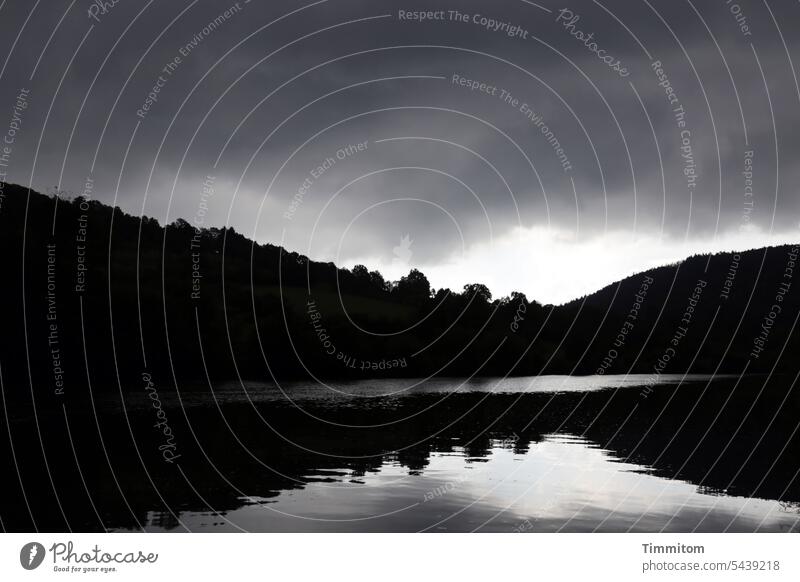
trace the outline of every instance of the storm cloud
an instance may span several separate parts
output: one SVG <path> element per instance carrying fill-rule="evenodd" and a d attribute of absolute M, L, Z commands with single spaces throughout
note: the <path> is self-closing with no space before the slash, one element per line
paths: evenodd
<path fill-rule="evenodd" d="M 521 0 L 420 2 L 323 0 L 315 2 L 259 1 L 98 2 L 6 0 L 1 9 L 0 129 L 8 138 L 4 180 L 67 196 L 83 194 L 168 224 L 180 217 L 198 226 L 230 226 L 250 237 L 345 265 L 363 262 L 396 275 L 417 265 L 439 286 L 484 280 L 498 294 L 516 288 L 554 302 L 579 295 L 627 273 L 696 252 L 800 239 L 798 80 L 792 63 L 799 60 L 797 34 L 800 5 L 773 1 L 572 1 L 561 4 Z M 584 268 L 580 283 L 567 272 Z"/>

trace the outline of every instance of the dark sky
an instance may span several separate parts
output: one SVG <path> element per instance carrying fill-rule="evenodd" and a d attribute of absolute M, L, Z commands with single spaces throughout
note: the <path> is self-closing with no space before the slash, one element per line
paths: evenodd
<path fill-rule="evenodd" d="M 799 153 L 800 92 L 792 63 L 800 64 L 800 3 L 780 1 L 572 1 L 567 4 L 519 0 L 418 2 L 388 1 L 119 1 L 103 10 L 94 2 L 0 0 L 0 132 L 14 131 L 6 172 L 8 181 L 78 195 L 90 177 L 95 198 L 168 223 L 179 217 L 217 227 L 227 223 L 246 235 L 349 266 L 358 260 L 396 275 L 414 265 L 428 272 L 435 285 L 484 281 L 499 294 L 515 288 L 558 302 L 633 271 L 697 251 L 749 247 L 800 238 Z M 435 11 L 426 22 L 409 18 L 414 11 Z M 149 95 L 157 86 L 156 100 L 144 111 Z M 461 78 L 476 82 L 475 90 L 458 83 Z M 25 110 L 16 98 L 26 90 Z M 752 190 L 745 174 L 752 169 Z"/>

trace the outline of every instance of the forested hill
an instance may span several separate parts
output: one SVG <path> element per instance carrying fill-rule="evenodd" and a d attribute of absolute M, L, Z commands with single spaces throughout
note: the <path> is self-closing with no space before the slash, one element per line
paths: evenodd
<path fill-rule="evenodd" d="M 317 262 L 268 244 L 256 244 L 229 228 L 197 231 L 183 219 L 163 228 L 155 219 L 134 217 L 95 201 L 57 199 L 6 183 L 0 208 L 0 242 L 4 268 L 1 301 L 0 363 L 6 395 L 32 388 L 46 398 L 65 398 L 89 392 L 139 389 L 145 373 L 165 384 L 241 378 L 266 381 L 270 378 L 511 375 L 589 373 L 743 372 L 796 371 L 798 298 L 796 275 L 797 247 L 777 247 L 740 253 L 693 257 L 679 264 L 655 269 L 623 280 L 581 300 L 557 307 L 540 305 L 521 294 L 497 299 L 479 281 L 460 290 L 432 289 L 424 275 L 416 270 L 397 282 L 388 282 L 378 273 L 359 266 L 352 271 Z"/>

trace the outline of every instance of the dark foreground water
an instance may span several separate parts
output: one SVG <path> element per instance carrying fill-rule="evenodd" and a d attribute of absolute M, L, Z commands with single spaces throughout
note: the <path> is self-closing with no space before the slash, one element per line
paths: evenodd
<path fill-rule="evenodd" d="M 5 484 L 0 513 L 4 529 L 87 530 L 266 531 L 797 531 L 800 514 L 798 425 L 800 408 L 790 379 L 663 377 L 649 388 L 647 376 L 571 378 L 567 377 L 427 381 L 391 380 L 329 385 L 234 383 L 178 392 L 162 389 L 134 392 L 123 399 L 106 397 L 40 413 L 17 408 L 9 426 L 17 455 L 4 449 Z"/>

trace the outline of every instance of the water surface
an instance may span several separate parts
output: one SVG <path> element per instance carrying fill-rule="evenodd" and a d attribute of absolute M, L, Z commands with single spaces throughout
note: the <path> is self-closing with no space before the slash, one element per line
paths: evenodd
<path fill-rule="evenodd" d="M 800 510 L 798 425 L 800 410 L 791 382 L 785 378 L 680 376 L 612 376 L 485 379 L 385 380 L 329 384 L 236 382 L 182 388 L 179 392 L 160 387 L 157 405 L 145 392 L 95 400 L 96 418 L 87 404 L 38 416 L 38 425 L 28 416 L 11 421 L 16 442 L 44 442 L 50 474 L 35 455 L 16 456 L 22 473 L 39 488 L 26 491 L 46 512 L 35 527 L 51 529 L 146 531 L 649 531 L 797 531 Z M 6 529 L 31 529 L 24 498 L 7 493 L 0 512 Z M 165 436 L 154 427 L 162 415 L 169 425 L 178 459 L 168 464 L 161 456 Z"/>

